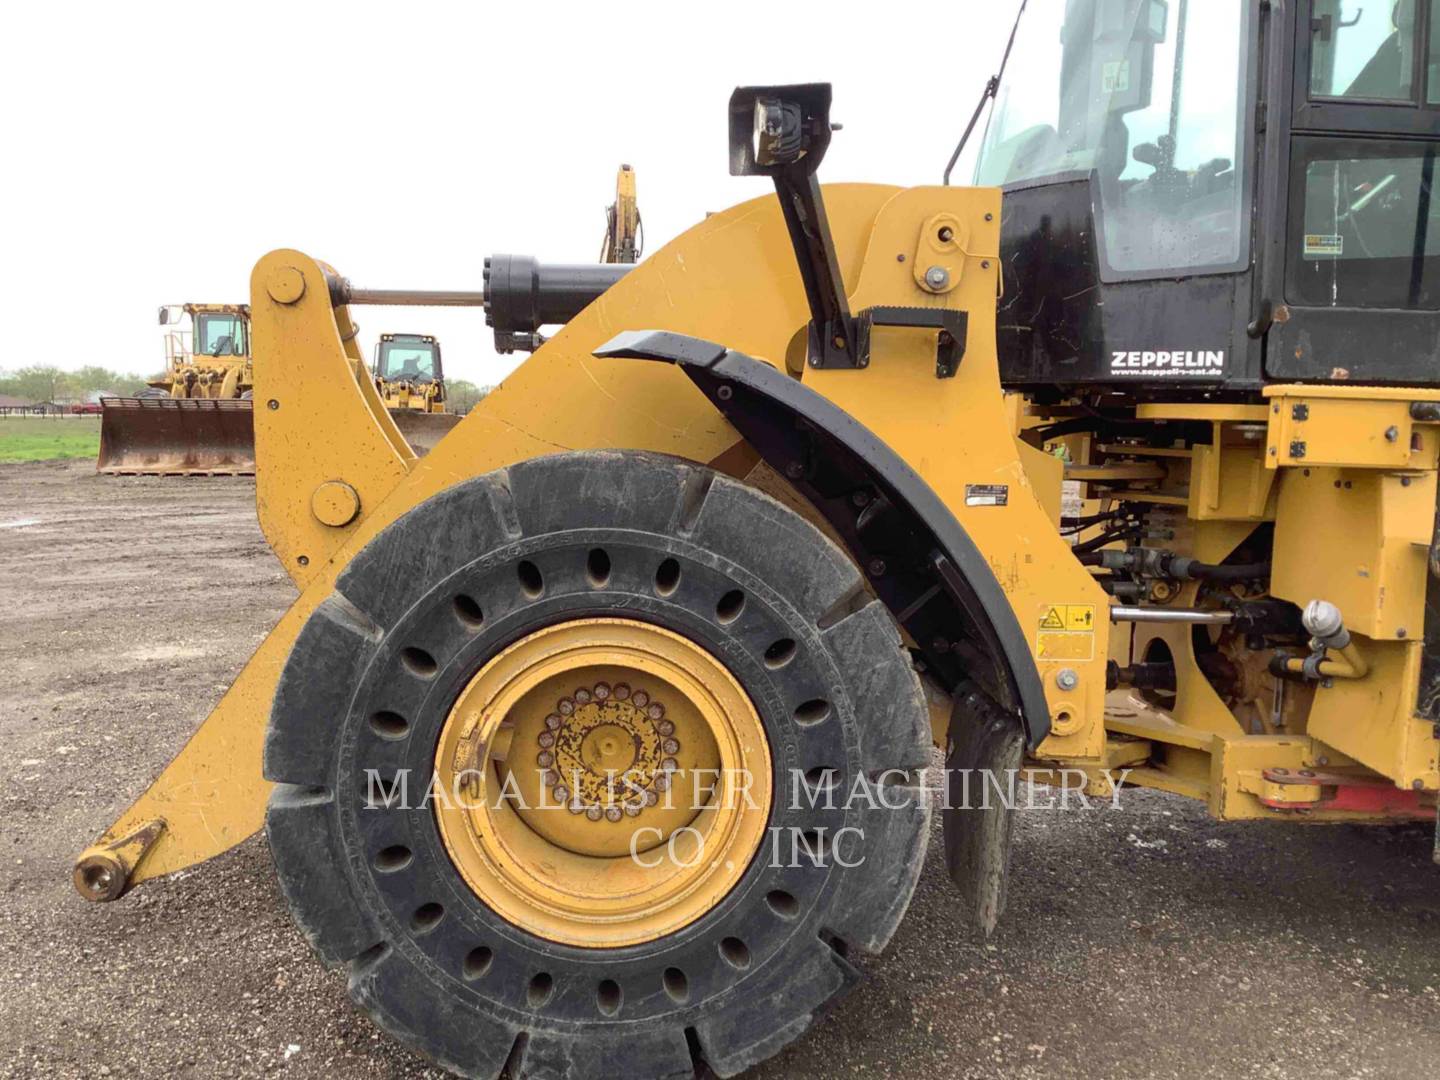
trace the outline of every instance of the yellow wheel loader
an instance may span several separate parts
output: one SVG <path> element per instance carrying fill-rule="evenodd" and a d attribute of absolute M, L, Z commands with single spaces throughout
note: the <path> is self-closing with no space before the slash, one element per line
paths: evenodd
<path fill-rule="evenodd" d="M 435 445 L 461 418 L 447 412 L 444 376 L 439 342 L 431 335 L 382 333 L 376 345 L 372 373 L 378 393 L 403 434 L 415 449 L 423 453 Z"/>
<path fill-rule="evenodd" d="M 1301 825 L 1435 820 L 1440 713 L 1440 552 L 1435 545 L 1440 419 L 1440 76 L 1433 0 L 1353 10 L 1332 0 L 1030 0 L 1013 39 L 1017 78 L 997 77 L 975 188 L 818 184 L 832 130 L 826 84 L 739 88 L 728 107 L 732 172 L 771 177 L 777 193 L 711 216 L 636 266 L 553 267 L 515 256 L 490 259 L 483 290 L 429 294 L 366 288 L 294 249 L 268 253 L 253 270 L 258 512 L 267 540 L 302 592 L 205 723 L 154 784 L 77 860 L 75 885 L 93 901 L 201 861 L 265 828 L 287 906 L 322 960 L 346 972 L 352 997 L 387 1031 L 458 1074 L 560 1077 L 736 1075 L 801 1036 L 901 922 L 938 812 L 958 904 L 983 928 L 1003 909 L 1019 775 L 1071 799 L 1117 798 L 1139 785 L 1203 801 L 1214 818 Z M 535 353 L 418 462 L 396 430 L 352 341 L 356 305 L 437 300 L 483 306 L 502 343 Z"/>
<path fill-rule="evenodd" d="M 178 475 L 253 474 L 255 470 L 251 397 L 253 381 L 248 306 L 190 303 L 160 307 L 159 323 L 167 328 L 165 374 L 134 398 L 102 398 L 101 440 L 97 468 L 100 473 Z"/>

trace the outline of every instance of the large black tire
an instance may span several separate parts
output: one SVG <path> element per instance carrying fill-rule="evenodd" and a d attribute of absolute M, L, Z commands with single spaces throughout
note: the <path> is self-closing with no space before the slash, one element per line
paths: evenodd
<path fill-rule="evenodd" d="M 678 459 L 610 451 L 552 455 L 458 484 L 395 521 L 356 557 L 303 629 L 279 681 L 265 752 L 265 776 L 279 784 L 268 807 L 267 829 L 282 889 L 298 925 L 326 963 L 348 967 L 350 993 L 385 1030 L 460 1075 L 550 1077 L 690 1077 L 702 1063 L 726 1077 L 759 1062 L 802 1034 L 821 1010 L 859 977 L 846 953 L 881 950 L 901 920 L 918 876 L 928 835 L 928 807 L 917 780 L 929 754 L 928 720 L 916 674 L 889 615 L 842 552 L 804 519 L 761 492 Z M 723 901 L 683 930 L 645 944 L 603 950 L 555 944 L 499 918 L 466 885 L 447 856 L 433 813 L 366 808 L 365 770 L 408 767 L 428 776 L 441 726 L 460 689 L 496 650 L 545 625 L 597 614 L 652 621 L 701 644 L 724 663 L 751 697 L 770 741 L 776 795 L 769 822 L 772 829 L 859 829 L 834 857 L 821 866 L 771 859 L 767 842 Z M 790 778 L 818 767 L 832 768 L 839 793 L 832 809 L 790 799 Z M 401 660 L 405 648 L 422 648 L 439 662 L 437 675 L 418 679 Z M 382 709 L 409 721 L 404 738 L 381 737 L 368 719 Z M 884 775 L 883 801 L 846 798 L 858 778 Z M 403 870 L 377 871 L 376 853 L 399 846 L 413 854 Z M 727 622 L 717 617 L 717 600 L 736 588 L 746 596 L 741 615 Z M 764 652 L 782 637 L 798 643 L 791 663 L 767 666 Z M 588 553 L 603 547 L 611 568 L 602 588 L 587 571 Z M 598 1007 L 597 985 L 617 983 L 624 997 L 618 1013 Z M 657 568 L 667 559 L 680 564 L 678 588 L 657 588 Z M 523 588 L 516 574 L 522 560 L 540 571 L 544 591 Z M 456 617 L 458 594 L 480 605 L 484 622 Z M 719 946 L 732 937 L 749 953 L 741 967 Z M 683 971 L 686 995 L 667 982 L 666 969 Z M 547 995 L 532 992 L 541 973 L 550 977 Z"/>

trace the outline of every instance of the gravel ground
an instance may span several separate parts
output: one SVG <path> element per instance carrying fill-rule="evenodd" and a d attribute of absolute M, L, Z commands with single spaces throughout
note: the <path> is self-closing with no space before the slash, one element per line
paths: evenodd
<path fill-rule="evenodd" d="M 85 464 L 0 466 L 0 733 L 9 747 L 0 828 L 0 1076 L 411 1077 L 438 1075 L 351 1009 L 339 976 L 321 970 L 284 913 L 263 843 L 255 838 L 210 863 L 153 883 L 108 907 L 81 902 L 69 883 L 71 859 L 148 783 L 212 706 L 294 594 L 253 519 L 253 482 L 240 479 L 97 478 Z M 1008 913 L 989 942 L 960 925 L 939 857 L 928 864 L 909 914 L 886 955 L 863 962 L 868 981 L 756 1077 L 1187 1077 L 1192 1076 L 1333 1077 L 1429 1075 L 1440 1051 L 1440 893 L 1427 830 L 1257 827 L 1211 823 L 1195 804 L 1146 792 L 1127 794 L 1121 809 L 1021 815 Z"/>

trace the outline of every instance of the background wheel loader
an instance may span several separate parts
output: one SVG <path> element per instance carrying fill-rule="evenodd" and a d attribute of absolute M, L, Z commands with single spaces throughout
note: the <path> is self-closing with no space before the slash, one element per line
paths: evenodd
<path fill-rule="evenodd" d="M 102 425 L 97 471 L 108 474 L 209 475 L 254 473 L 255 461 L 250 397 L 253 383 L 248 306 L 188 303 L 160 307 L 159 322 L 165 328 L 165 374 L 134 398 L 102 398 Z"/>
<path fill-rule="evenodd" d="M 1203 800 L 1215 818 L 1298 824 L 1433 821 L 1440 780 L 1440 553 L 1435 546 L 1440 425 L 1440 83 L 1434 2 L 1353 13 L 1331 1 L 1031 0 L 1015 39 L 1016 80 L 1001 79 L 981 158 L 979 188 L 817 184 L 830 133 L 828 85 L 740 88 L 728 109 L 732 172 L 772 177 L 778 193 L 711 216 L 633 269 L 549 267 L 516 256 L 489 259 L 484 293 L 420 294 L 358 287 L 296 250 L 266 254 L 253 272 L 259 522 L 301 594 L 197 734 L 155 783 L 76 863 L 76 887 L 94 901 L 207 858 L 265 827 L 287 904 L 320 957 L 347 972 L 351 994 L 390 1033 L 463 1075 L 608 1076 L 735 1075 L 801 1035 L 826 1004 L 860 978 L 854 957 L 882 949 L 906 910 L 938 802 L 949 870 L 974 921 L 990 927 L 1003 909 L 1013 809 L 965 790 L 1024 772 L 1090 799 L 1136 784 Z M 421 461 L 408 454 L 354 351 L 353 305 L 425 302 L 433 294 L 483 305 L 499 339 L 532 346 L 540 324 L 567 323 Z M 921 786 L 932 742 L 947 755 L 937 794 Z"/>
<path fill-rule="evenodd" d="M 372 373 L 378 393 L 404 436 L 418 452 L 426 452 L 459 421 L 459 417 L 449 413 L 446 406 L 445 382 L 439 341 L 431 335 L 382 333 L 376 345 Z"/>

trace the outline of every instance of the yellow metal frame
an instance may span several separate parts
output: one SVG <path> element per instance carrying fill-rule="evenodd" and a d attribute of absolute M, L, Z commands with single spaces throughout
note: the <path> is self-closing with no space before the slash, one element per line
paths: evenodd
<path fill-rule="evenodd" d="M 1412 420 L 1411 402 L 1440 400 L 1435 389 L 1275 385 L 1253 404 L 1149 403 L 1136 406 L 1137 420 L 1184 420 L 1211 424 L 1212 443 L 1184 449 L 1144 444 L 1079 445 L 1079 464 L 1066 467 L 1068 478 L 1103 484 L 1105 496 L 1171 509 L 1175 537 L 1163 544 L 1212 563 L 1223 560 L 1262 522 L 1275 525 L 1270 594 L 1301 606 L 1319 597 L 1339 606 L 1353 642 L 1321 663 L 1319 687 L 1292 689 L 1283 732 L 1248 730 L 1200 668 L 1190 625 L 1136 624 L 1127 642 L 1117 637 L 1115 658 L 1124 663 L 1162 642 L 1176 664 L 1174 706 L 1164 709 L 1125 691 L 1110 695 L 1105 761 L 1120 755 L 1133 762 L 1138 741 L 1146 746 L 1144 763 L 1134 764 L 1127 781 L 1204 800 L 1216 818 L 1322 821 L 1382 820 L 1374 814 L 1307 805 L 1307 794 L 1319 786 L 1273 783 L 1266 770 L 1338 770 L 1360 784 L 1382 781 L 1423 796 L 1428 807 L 1440 782 L 1440 751 L 1434 722 L 1416 715 L 1427 585 L 1436 515 L 1440 424 Z M 1099 792 L 1109 784 L 1101 763 L 1072 762 Z M 1191 584 L 1153 601 L 1180 607 L 1194 603 L 1198 586 Z"/>

